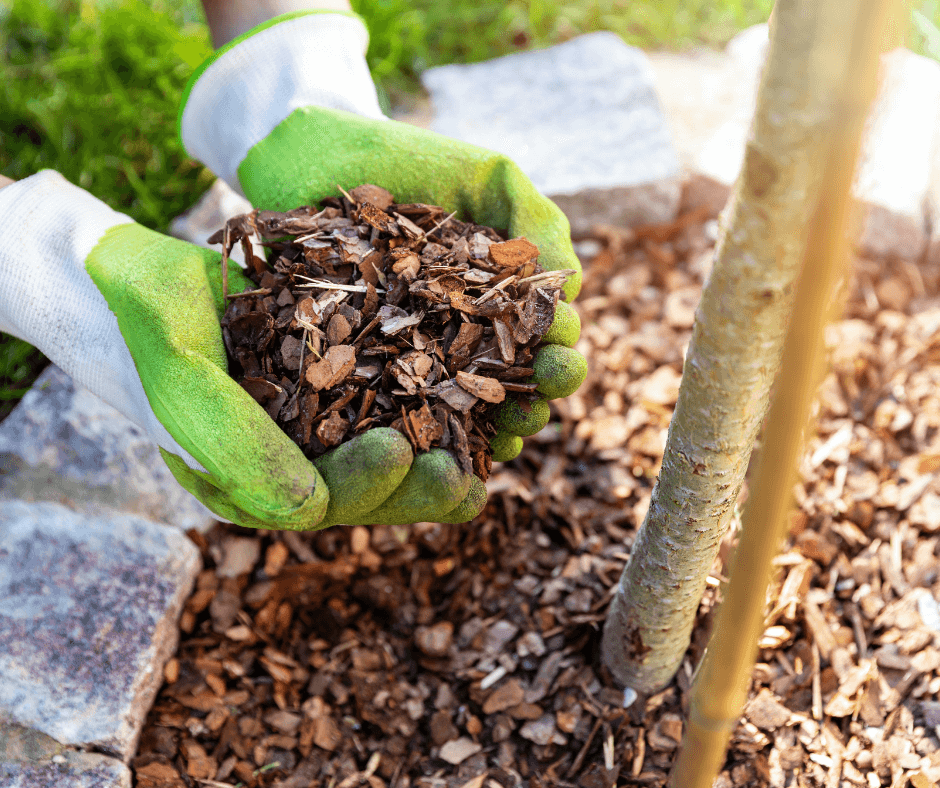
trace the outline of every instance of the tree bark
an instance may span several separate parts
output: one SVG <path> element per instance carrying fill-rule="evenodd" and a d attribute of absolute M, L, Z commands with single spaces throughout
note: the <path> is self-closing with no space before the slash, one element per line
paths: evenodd
<path fill-rule="evenodd" d="M 602 641 L 602 659 L 619 682 L 641 692 L 656 692 L 671 680 L 683 659 L 707 578 L 741 490 L 755 438 L 767 412 L 771 388 L 779 366 L 810 217 L 815 209 L 829 141 L 828 129 L 839 119 L 828 92 L 832 47 L 839 48 L 841 2 L 818 3 L 813 0 L 777 0 L 773 29 L 787 32 L 772 36 L 742 170 L 723 220 L 714 267 L 699 303 L 676 408 L 669 430 L 661 472 L 608 615 Z"/>

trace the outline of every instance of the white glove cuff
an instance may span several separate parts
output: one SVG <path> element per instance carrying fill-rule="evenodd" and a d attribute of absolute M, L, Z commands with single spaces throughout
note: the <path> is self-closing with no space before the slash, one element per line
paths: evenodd
<path fill-rule="evenodd" d="M 157 444 L 183 457 L 192 468 L 202 468 L 169 434 L 152 411 L 116 318 L 85 268 L 85 260 L 109 228 L 133 222 L 53 171 L 47 170 L 0 189 L 0 329 L 34 345 L 75 380 L 146 431 Z"/>
<path fill-rule="evenodd" d="M 181 116 L 180 131 L 186 151 L 241 193 L 237 170 L 249 151 L 295 110 L 309 105 L 344 110 L 375 119 L 384 119 L 364 56 L 368 41 L 368 33 L 360 18 L 341 14 L 317 13 L 289 19 L 250 35 L 225 52 L 209 65 L 192 86 Z"/>

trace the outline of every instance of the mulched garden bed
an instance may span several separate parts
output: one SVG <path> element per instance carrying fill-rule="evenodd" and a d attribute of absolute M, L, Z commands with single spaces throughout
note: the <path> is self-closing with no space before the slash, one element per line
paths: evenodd
<path fill-rule="evenodd" d="M 606 609 L 649 500 L 679 382 L 682 358 L 717 231 L 714 206 L 695 182 L 688 186 L 681 218 L 670 226 L 626 229 L 604 228 L 578 246 L 587 264 L 584 289 L 576 304 L 584 325 L 580 347 L 591 367 L 578 394 L 553 404 L 553 420 L 513 462 L 493 467 L 486 510 L 472 524 L 337 528 L 311 534 L 262 532 L 221 525 L 205 536 L 193 534 L 206 566 L 182 615 L 182 642 L 146 726 L 134 767 L 137 788 L 172 786 L 459 788 L 662 786 L 677 750 L 692 670 L 702 652 L 733 534 L 726 539 L 701 608 L 695 639 L 673 685 L 624 709 L 623 696 L 599 667 L 598 644 Z M 833 367 L 821 390 L 818 433 L 806 451 L 790 539 L 777 561 L 779 569 L 745 716 L 736 729 L 720 786 L 930 786 L 940 782 L 940 556 L 940 299 L 936 272 L 906 263 L 859 260 L 847 314 L 829 330 Z"/>

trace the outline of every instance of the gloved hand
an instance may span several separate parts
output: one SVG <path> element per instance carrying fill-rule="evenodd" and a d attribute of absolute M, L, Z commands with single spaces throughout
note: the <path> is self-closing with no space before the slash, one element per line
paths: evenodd
<path fill-rule="evenodd" d="M 363 55 L 367 42 L 366 28 L 356 16 L 328 13 L 292 15 L 258 28 L 220 50 L 198 70 L 190 84 L 180 116 L 181 137 L 188 151 L 247 197 L 259 209 L 288 210 L 338 193 L 337 184 L 349 189 L 362 183 L 375 183 L 389 190 L 398 201 L 437 204 L 482 224 L 507 229 L 510 237 L 525 236 L 540 248 L 539 264 L 550 270 L 575 269 L 564 290 L 569 303 L 577 294 L 581 283 L 580 264 L 572 248 L 568 220 L 552 202 L 540 195 L 520 169 L 504 156 L 383 117 Z M 567 396 L 579 386 L 586 374 L 586 360 L 572 348 L 581 330 L 576 312 L 563 301 L 534 363 L 541 398 L 525 413 L 515 400 L 507 401 L 497 418 L 500 431 L 493 442 L 494 460 L 509 460 L 521 450 L 521 436 L 537 433 L 549 421 L 548 399 Z M 420 509 L 406 509 L 396 491 L 392 501 L 371 513 L 374 521 L 435 519 Z M 443 455 L 426 478 L 458 480 L 462 477 L 450 457 Z M 448 489 L 451 482 L 439 481 L 439 489 Z M 473 496 L 486 497 L 474 487 Z"/>
<path fill-rule="evenodd" d="M 385 501 L 388 513 L 404 522 L 412 509 L 459 522 L 474 516 L 486 498 L 482 486 L 470 490 L 470 480 L 434 473 L 440 452 L 413 463 L 411 448 L 404 436 L 392 429 L 375 429 L 323 456 L 315 467 L 229 374 L 219 321 L 223 311 L 220 254 L 144 229 L 53 172 L 46 171 L 0 189 L 0 329 L 35 345 L 80 383 L 144 429 L 160 447 L 167 464 L 184 486 L 219 516 L 246 526 L 287 529 L 314 529 L 341 522 L 361 522 L 361 515 Z M 238 271 L 231 271 L 231 287 L 241 289 L 251 284 Z M 424 495 L 431 496 L 434 506 L 421 508 Z M 411 484 L 404 478 L 411 467 Z"/>

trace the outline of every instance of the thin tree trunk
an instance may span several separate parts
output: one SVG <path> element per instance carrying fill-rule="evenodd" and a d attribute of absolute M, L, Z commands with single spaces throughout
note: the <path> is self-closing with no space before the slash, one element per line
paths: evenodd
<path fill-rule="evenodd" d="M 829 93 L 832 48 L 847 56 L 839 15 L 843 3 L 811 0 L 777 0 L 769 52 L 742 170 L 724 218 L 714 266 L 698 308 L 675 413 L 671 422 L 661 472 L 606 621 L 602 645 L 602 658 L 618 682 L 642 692 L 654 692 L 669 683 L 682 661 L 707 578 L 741 490 L 755 438 L 768 409 L 770 390 L 779 366 L 810 216 L 815 208 L 829 140 L 828 125 L 839 120 Z"/>
<path fill-rule="evenodd" d="M 752 480 L 751 494 L 744 513 L 741 537 L 707 651 L 696 673 L 690 695 L 689 717 L 676 765 L 670 777 L 669 788 L 710 788 L 724 761 L 729 738 L 739 718 L 746 698 L 764 619 L 773 559 L 786 533 L 787 515 L 793 504 L 793 486 L 797 480 L 797 465 L 818 382 L 825 365 L 824 328 L 840 300 L 836 297 L 837 285 L 848 274 L 849 238 L 854 237 L 853 204 L 850 193 L 865 120 L 876 92 L 880 45 L 885 23 L 901 9 L 900 0 L 829 0 L 843 9 L 844 47 L 834 52 L 832 96 L 840 107 L 840 123 L 832 130 L 821 195 L 812 219 L 778 383 L 764 433 L 764 449 Z M 793 22 L 781 14 L 781 31 Z M 840 59 L 846 53 L 855 53 L 851 59 Z"/>

